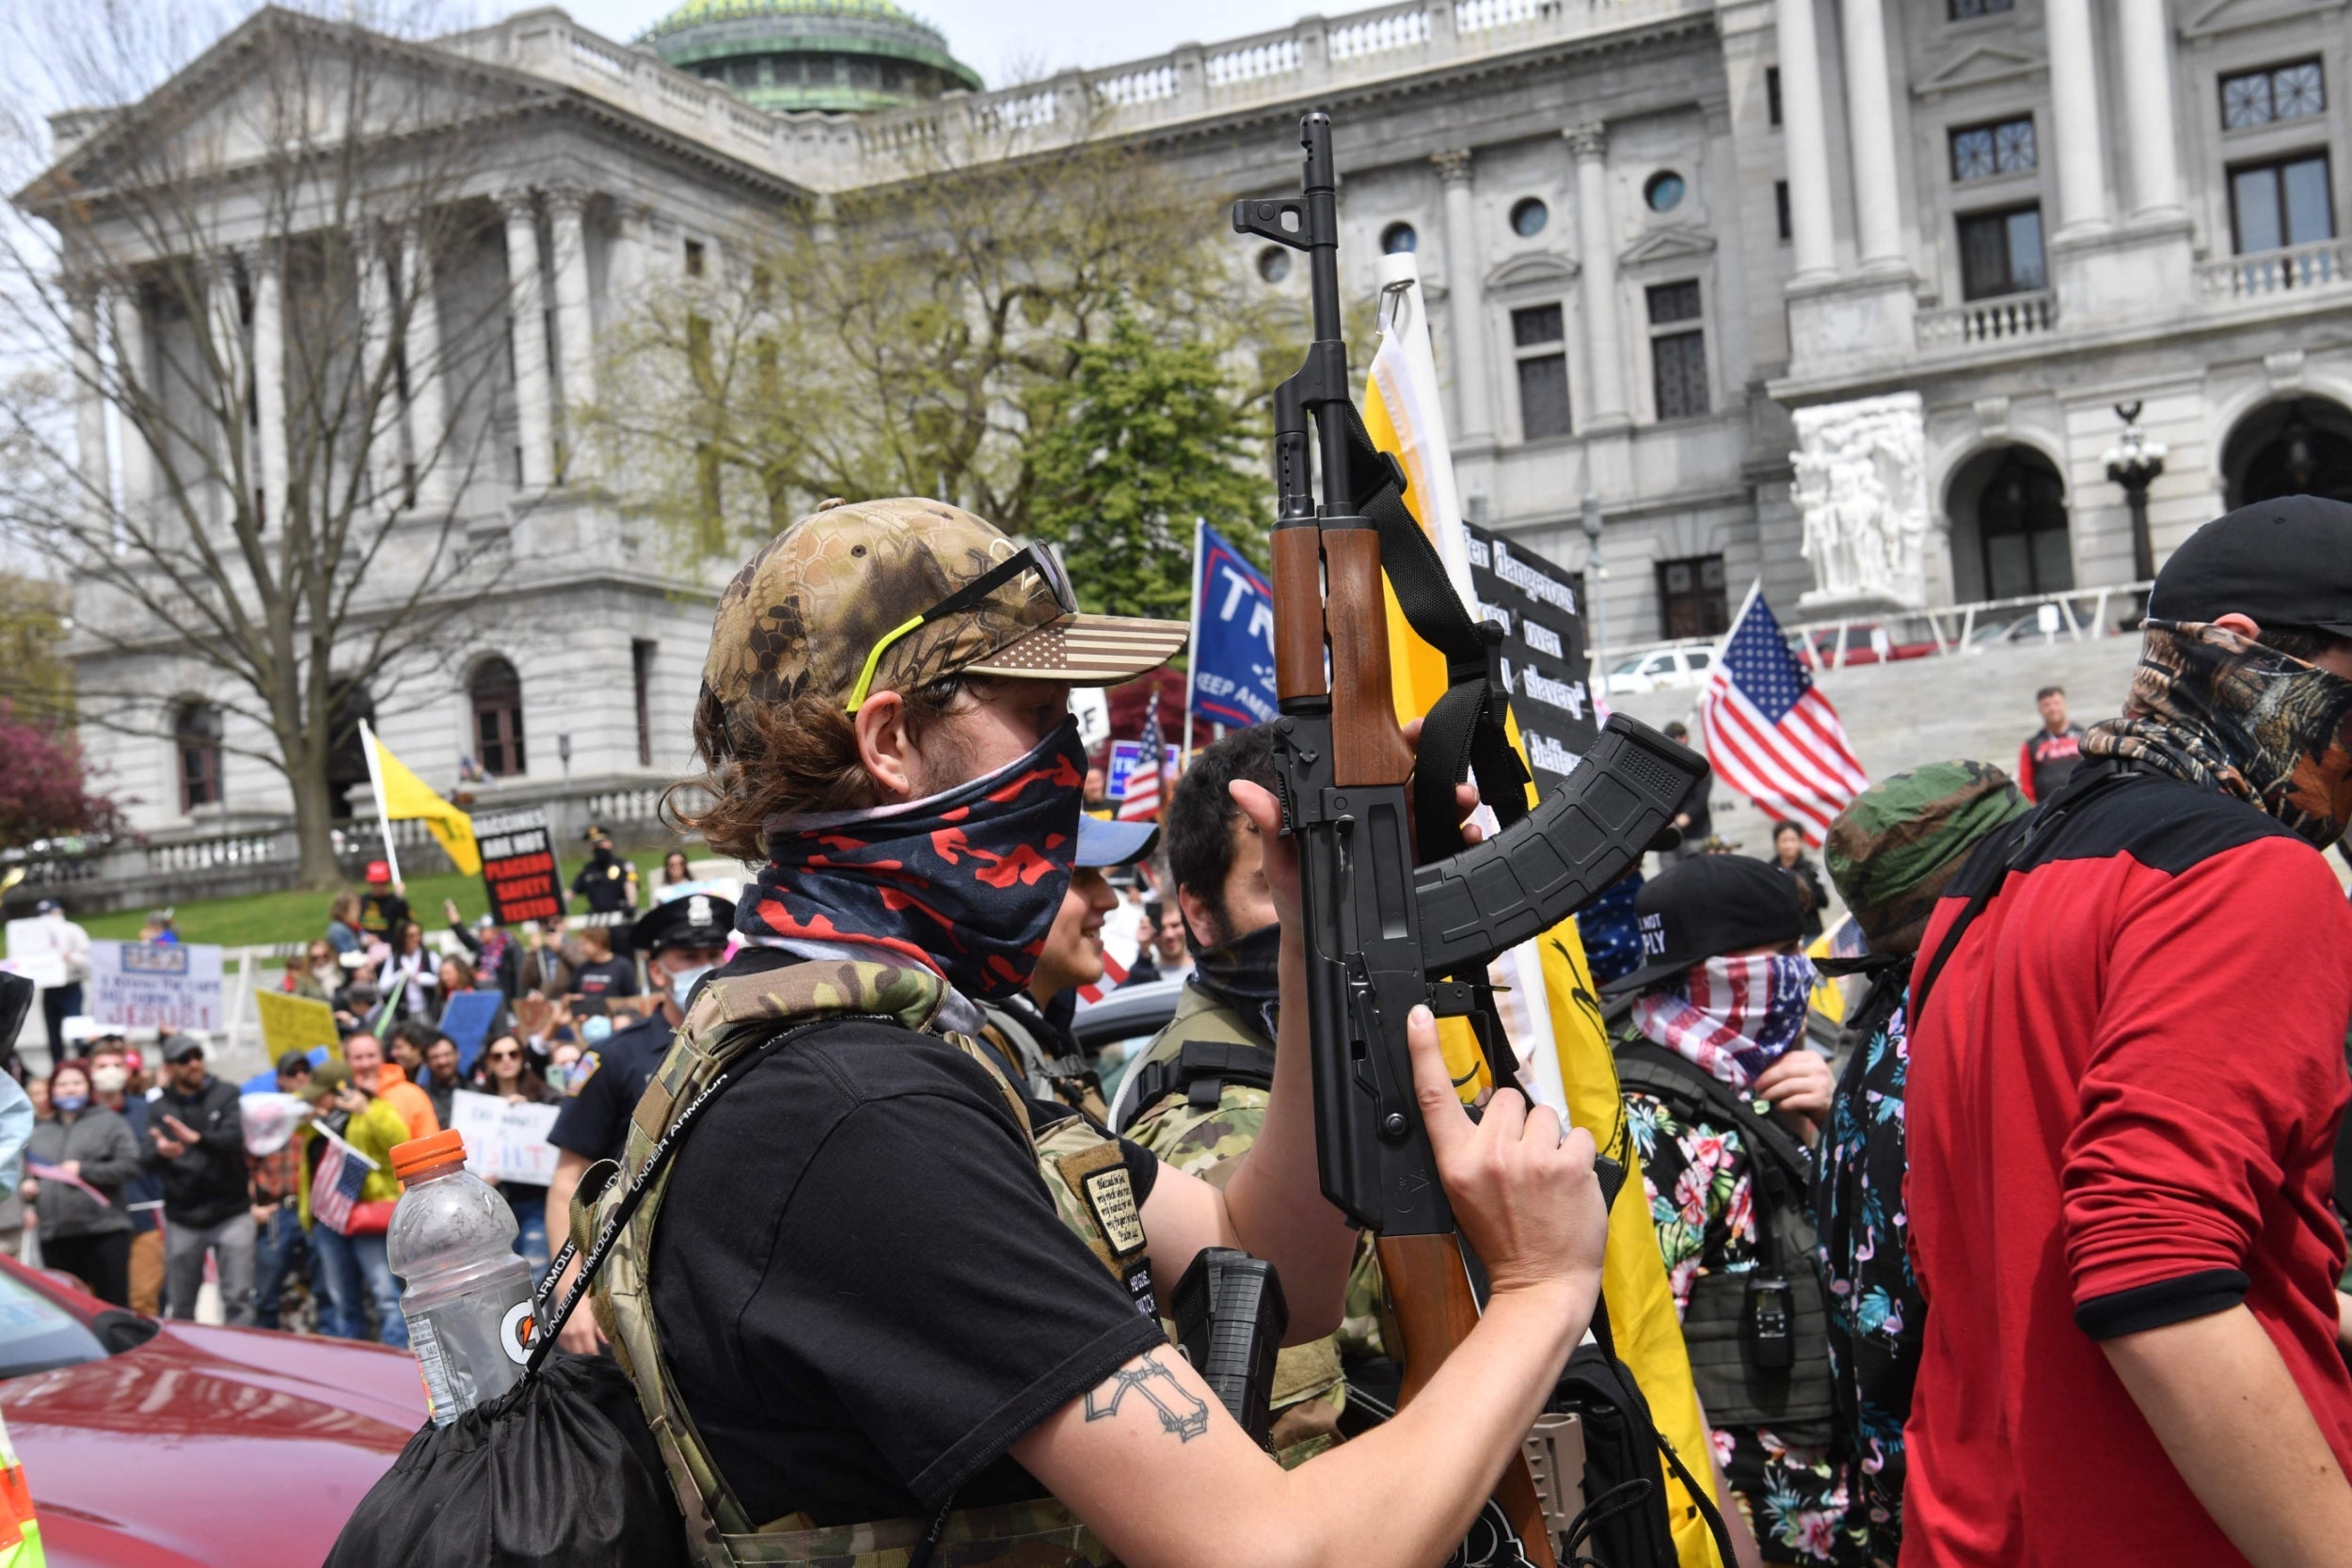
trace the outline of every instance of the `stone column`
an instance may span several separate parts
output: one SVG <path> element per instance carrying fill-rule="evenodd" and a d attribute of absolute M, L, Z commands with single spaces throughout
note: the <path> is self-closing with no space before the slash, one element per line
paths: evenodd
<path fill-rule="evenodd" d="M 649 209 L 631 201 L 618 204 L 610 257 L 606 294 L 610 320 L 622 319 L 638 308 L 647 281 Z M 822 203 L 830 199 L 820 196 L 817 199 Z"/>
<path fill-rule="evenodd" d="M 392 294 L 382 248 L 382 236 L 374 221 L 362 218 L 356 239 L 361 383 L 357 395 L 369 425 L 363 459 L 368 479 L 368 493 L 371 502 L 392 510 L 405 499 L 399 494 L 401 471 L 399 388 L 388 367 L 394 313 Z"/>
<path fill-rule="evenodd" d="M 510 192 L 500 199 L 504 221 L 510 293 L 508 309 L 516 378 L 516 397 L 523 489 L 541 490 L 553 482 L 553 464 L 549 374 L 535 209 L 530 191 Z"/>
<path fill-rule="evenodd" d="M 264 530 L 286 527 L 290 488 L 285 375 L 285 343 L 280 261 L 277 247 L 265 242 L 246 253 L 253 291 L 252 313 L 255 415 L 258 430 L 258 459 L 261 521 Z"/>
<path fill-rule="evenodd" d="M 419 506 L 437 512 L 448 506 L 450 470 L 445 460 L 448 438 L 441 325 L 434 268 L 420 225 L 412 220 L 401 233 L 401 288 L 409 304 L 404 349 L 408 377 L 409 400 L 405 413 L 408 447 L 417 469 L 415 479 Z"/>
<path fill-rule="evenodd" d="M 68 284 L 76 442 L 76 469 L 84 488 L 81 509 L 92 526 L 101 526 L 112 509 L 111 473 L 106 435 L 106 412 L 96 290 L 91 284 Z"/>
<path fill-rule="evenodd" d="M 1466 150 L 1441 152 L 1432 158 L 1443 188 L 1444 234 L 1443 248 L 1453 354 L 1452 370 L 1456 390 L 1456 438 L 1463 443 L 1492 441 L 1494 433 L 1486 339 L 1486 325 L 1472 195 L 1471 153 Z"/>
<path fill-rule="evenodd" d="M 217 431 L 216 472 L 210 483 L 215 521 L 226 525 L 235 519 L 237 501 L 232 489 L 249 477 L 243 467 L 251 455 L 245 451 L 246 411 L 243 335 L 233 259 L 227 251 L 208 259 L 205 315 L 217 382 L 207 391 L 224 425 Z"/>
<path fill-rule="evenodd" d="M 121 431 L 122 498 L 125 511 L 133 515 L 135 526 L 143 526 L 143 514 L 153 499 L 155 481 L 155 457 L 138 420 L 143 411 L 151 416 L 157 390 L 150 364 L 148 341 L 139 295 L 135 284 L 117 289 L 110 297 L 117 366 L 119 420 Z"/>
<path fill-rule="evenodd" d="M 1592 405 L 1588 419 L 1578 421 L 1582 429 L 1627 422 L 1629 416 L 1619 327 L 1613 233 L 1610 220 L 1607 186 L 1605 127 L 1598 122 L 1568 128 L 1565 133 L 1577 164 L 1579 245 L 1581 253 L 1581 302 L 1588 356 L 1588 381 Z"/>
<path fill-rule="evenodd" d="M 583 221 L 587 193 L 574 187 L 556 187 L 548 195 L 554 253 L 555 321 L 563 405 L 563 478 L 569 479 L 580 461 L 582 412 L 596 398 L 593 321 Z"/>
<path fill-rule="evenodd" d="M 2173 92 L 2170 24 L 2164 0 L 2118 0 L 2119 40 L 2126 122 L 2132 159 L 2134 212 L 2143 214 L 2173 214 L 2182 212 Z"/>
<path fill-rule="evenodd" d="M 1897 163 L 1900 149 L 1897 140 L 1883 0 L 1842 0 L 1845 60 L 1845 81 L 1852 157 L 1860 260 L 1865 271 L 1908 271 L 1900 217 Z M 1788 124 L 1790 95 L 1784 65 L 1783 89 L 1784 125 Z"/>
<path fill-rule="evenodd" d="M 2055 237 L 2106 229 L 2109 214 L 2095 51 L 2090 0 L 2047 0 L 2046 18 L 2049 77 L 2054 86 L 2050 120 L 2057 159 L 2057 180 L 2061 219 Z"/>
<path fill-rule="evenodd" d="M 1774 0 L 1791 235 L 1794 285 L 1824 281 L 1836 276 L 1828 150 L 1814 0 Z"/>

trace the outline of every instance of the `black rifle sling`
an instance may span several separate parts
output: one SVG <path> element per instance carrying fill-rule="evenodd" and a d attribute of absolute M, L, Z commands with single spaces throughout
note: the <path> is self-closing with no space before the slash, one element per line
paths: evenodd
<path fill-rule="evenodd" d="M 1375 526 L 1385 575 L 1409 626 L 1447 659 L 1449 688 L 1424 719 L 1413 784 L 1417 854 L 1424 863 L 1459 851 L 1464 847 L 1453 790 L 1475 770 L 1483 800 L 1505 828 L 1526 816 L 1529 773 L 1507 735 L 1508 691 L 1501 680 L 1500 628 L 1470 619 L 1429 535 L 1403 502 L 1407 481 L 1393 457 L 1375 448 L 1352 402 L 1345 406 L 1352 471 L 1359 490 L 1350 504 Z"/>

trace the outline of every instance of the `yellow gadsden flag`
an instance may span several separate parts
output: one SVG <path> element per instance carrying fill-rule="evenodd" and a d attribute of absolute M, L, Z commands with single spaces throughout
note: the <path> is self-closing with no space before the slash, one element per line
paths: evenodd
<path fill-rule="evenodd" d="M 481 858 L 469 816 L 439 795 L 387 750 L 364 720 L 359 726 L 380 816 L 385 821 L 421 819 L 447 853 L 453 865 L 468 877 L 481 874 Z"/>
<path fill-rule="evenodd" d="M 1640 1384 L 1660 1432 L 1697 1476 L 1710 1471 L 1710 1442 L 1702 1422 L 1685 1346 L 1636 1164 L 1622 1145 L 1622 1101 L 1594 983 L 1572 919 L 1506 955 L 1494 965 L 1499 1008 L 1529 1094 L 1586 1129 L 1628 1167 L 1628 1180 L 1612 1210 L 1602 1287 L 1617 1350 Z M 1407 478 L 1406 506 L 1435 542 L 1458 592 L 1470 603 L 1468 537 L 1462 526 L 1415 259 L 1406 252 L 1382 258 L 1381 337 L 1367 380 L 1362 417 L 1373 443 L 1397 458 Z M 1400 721 L 1425 716 L 1448 687 L 1444 656 L 1410 631 L 1392 591 L 1387 598 L 1392 676 Z M 1703 1519 L 1661 1465 L 1681 1568 L 1724 1568 Z M 1446 1035 L 1449 1064 L 1458 1084 L 1485 1078 L 1485 1068 L 1466 1027 Z M 1514 718 L 1509 730 L 1513 745 L 1525 752 Z"/>

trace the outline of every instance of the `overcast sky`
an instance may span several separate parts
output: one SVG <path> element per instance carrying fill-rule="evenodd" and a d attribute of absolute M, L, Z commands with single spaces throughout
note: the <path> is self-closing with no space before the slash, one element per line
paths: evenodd
<path fill-rule="evenodd" d="M 1335 14 L 1357 7 L 1348 0 L 1319 7 L 1311 0 L 1193 0 L 1168 8 L 1116 0 L 902 0 L 908 9 L 943 30 L 955 55 L 978 70 L 993 87 L 1014 76 L 1030 76 L 1067 67 L 1096 67 L 1157 55 L 1187 41 L 1207 43 L 1285 25 L 1311 9 Z M 615 40 L 628 41 L 669 10 L 665 0 L 558 0 L 575 20 Z M 516 3 L 502 8 L 510 11 L 526 8 Z"/>

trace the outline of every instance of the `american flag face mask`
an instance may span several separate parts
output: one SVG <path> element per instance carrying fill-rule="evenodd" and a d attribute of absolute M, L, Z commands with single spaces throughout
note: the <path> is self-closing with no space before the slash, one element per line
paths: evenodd
<path fill-rule="evenodd" d="M 1683 1057 L 1724 1083 L 1742 1089 L 1798 1041 L 1803 1033 L 1810 994 L 1820 978 L 1809 958 L 1800 955 L 1717 957 L 1692 967 L 1672 990 L 1645 994 L 1635 1001 L 1632 1017 L 1641 1037 Z"/>

